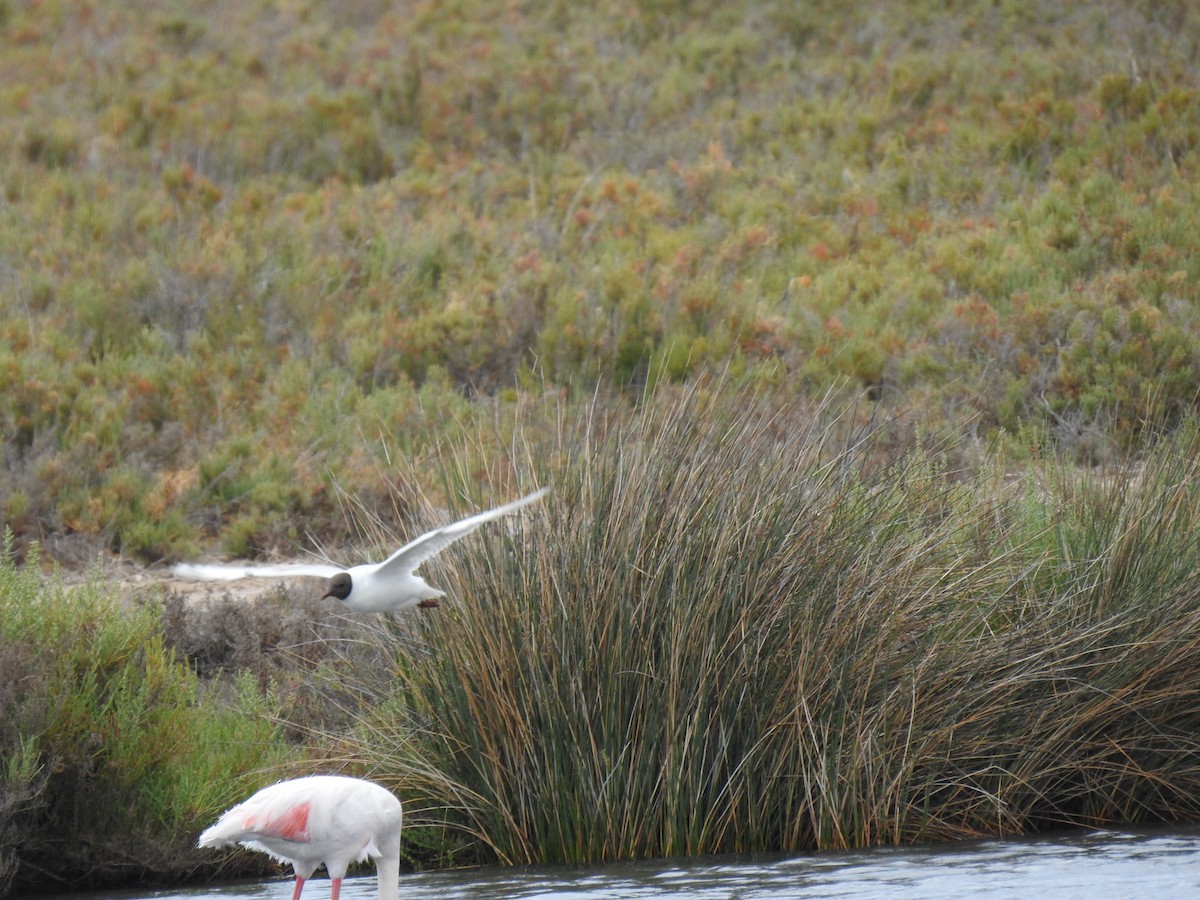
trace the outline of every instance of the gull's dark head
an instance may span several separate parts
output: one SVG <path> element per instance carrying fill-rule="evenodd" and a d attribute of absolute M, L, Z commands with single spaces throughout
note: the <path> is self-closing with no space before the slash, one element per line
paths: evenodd
<path fill-rule="evenodd" d="M 341 572 L 332 576 L 329 580 L 327 586 L 327 591 L 321 598 L 333 597 L 340 600 L 345 601 L 352 589 L 352 580 L 350 574 L 346 572 Z"/>

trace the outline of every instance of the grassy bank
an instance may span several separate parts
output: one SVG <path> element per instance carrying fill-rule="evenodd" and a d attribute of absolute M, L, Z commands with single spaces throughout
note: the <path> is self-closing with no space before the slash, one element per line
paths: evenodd
<path fill-rule="evenodd" d="M 718 385 L 694 386 L 640 402 L 600 400 L 499 408 L 491 423 L 441 447 L 441 490 L 456 506 L 415 516 L 408 534 L 495 501 L 478 486 L 500 483 L 506 496 L 552 482 L 547 501 L 472 536 L 429 564 L 429 577 L 451 595 L 439 610 L 346 623 L 302 592 L 183 605 L 178 597 L 132 604 L 99 583 L 70 592 L 6 557 L 0 578 L 5 684 L 3 724 L 6 820 L 1 859 L 28 879 L 49 864 L 89 885 L 251 871 L 260 859 L 196 853 L 194 834 L 218 808 L 279 775 L 331 769 L 373 774 L 405 799 L 407 855 L 413 864 L 597 860 L 656 855 L 846 847 L 1028 832 L 1064 826 L 1192 820 L 1200 815 L 1200 529 L 1200 431 L 1190 422 L 1145 451 L 1137 465 L 1099 471 L 1025 460 L 1019 473 L 959 434 L 927 435 L 898 420 Z M 355 516 L 363 545 L 394 546 L 402 537 L 361 508 Z M 397 482 L 416 476 L 397 461 Z"/>
<path fill-rule="evenodd" d="M 737 3 L 553 4 L 311 2 L 261 5 L 92 0 L 84 5 L 5 3 L 0 8 L 0 312 L 0 519 L 59 559 L 87 563 L 103 548 L 152 561 L 213 545 L 236 556 L 290 550 L 341 528 L 335 485 L 388 512 L 383 445 L 416 459 L 525 390 L 642 390 L 650 381 L 686 381 L 713 369 L 774 378 L 814 400 L 839 383 L 890 411 L 920 408 L 931 429 L 964 427 L 1012 441 L 1024 425 L 1045 430 L 1050 450 L 1089 464 L 1121 459 L 1146 431 L 1172 427 L 1192 406 L 1200 368 L 1196 242 L 1199 13 L 1189 3 L 1053 2 Z"/>
<path fill-rule="evenodd" d="M 414 837 L 459 860 L 582 861 L 653 855 L 843 847 L 1031 831 L 1068 825 L 1179 820 L 1200 815 L 1200 568 L 1196 529 L 1200 508 L 1200 438 L 1190 425 L 1132 469 L 1084 475 L 1048 462 L 1015 479 L 990 462 L 968 468 L 954 445 L 931 438 L 897 451 L 890 426 L 864 427 L 828 408 L 792 407 L 745 396 L 734 402 L 697 392 L 615 417 L 593 409 L 560 418 L 554 440 L 509 443 L 530 470 L 554 479 L 555 493 L 523 520 L 463 543 L 437 575 L 458 599 L 433 616 L 407 618 L 394 646 L 394 669 L 363 713 L 350 759 L 390 773 L 409 802 Z M 501 450 L 486 438 L 455 455 L 449 481 L 465 490 L 476 464 Z M 544 434 L 543 421 L 520 437 Z"/>
<path fill-rule="evenodd" d="M 193 669 L 166 646 L 162 606 L 149 599 L 133 605 L 112 586 L 95 579 L 83 586 L 67 587 L 60 578 L 43 578 L 34 547 L 24 567 L 14 563 L 8 534 L 0 560 L 0 895 L 178 880 L 216 871 L 219 863 L 194 852 L 195 834 L 214 814 L 253 787 L 272 779 L 271 770 L 299 756 L 285 741 L 277 718 L 284 704 L 249 676 L 221 685 L 200 682 Z"/>

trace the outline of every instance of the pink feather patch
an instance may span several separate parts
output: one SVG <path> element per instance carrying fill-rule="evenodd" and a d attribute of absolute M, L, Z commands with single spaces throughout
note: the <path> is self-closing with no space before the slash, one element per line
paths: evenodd
<path fill-rule="evenodd" d="M 278 812 L 270 814 L 262 824 L 258 824 L 258 819 L 254 816 L 248 816 L 244 826 L 266 836 L 277 837 L 298 842 L 305 842 L 309 840 L 307 824 L 311 803 L 305 802 Z"/>

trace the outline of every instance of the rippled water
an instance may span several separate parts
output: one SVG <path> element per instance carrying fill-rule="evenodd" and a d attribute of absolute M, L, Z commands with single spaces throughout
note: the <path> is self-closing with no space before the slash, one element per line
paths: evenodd
<path fill-rule="evenodd" d="M 502 898 L 538 898 L 542 900 L 645 900 L 663 898 L 691 900 L 796 900 L 800 898 L 954 898 L 1087 898 L 1091 900 L 1200 897 L 1200 828 L 1162 832 L 1091 832 L 1013 841 L 989 841 L 800 856 L 713 857 L 571 867 L 482 868 L 401 876 L 401 899 L 415 900 L 498 900 Z M 180 900 L 291 899 L 292 882 L 288 879 L 171 891 L 73 895 L 73 900 Z M 374 900 L 376 879 L 370 876 L 345 880 L 342 900 Z M 305 885 L 304 900 L 329 900 L 329 882 L 321 876 Z"/>

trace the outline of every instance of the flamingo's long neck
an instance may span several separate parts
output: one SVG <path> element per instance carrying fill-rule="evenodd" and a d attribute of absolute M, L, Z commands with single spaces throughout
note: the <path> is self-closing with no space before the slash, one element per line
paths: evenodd
<path fill-rule="evenodd" d="M 399 855 L 394 856 L 382 856 L 376 860 L 377 870 L 378 896 L 379 900 L 398 900 L 399 870 Z"/>

